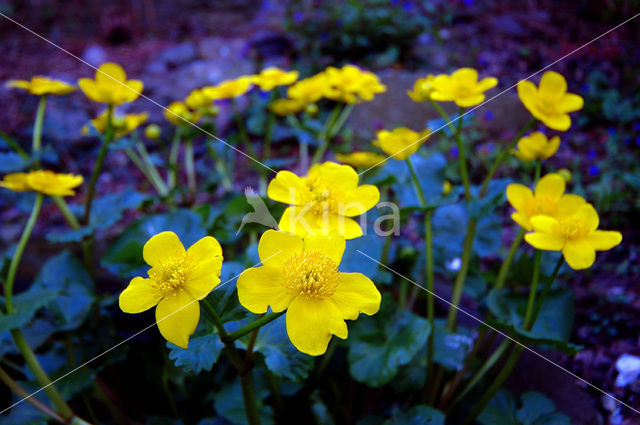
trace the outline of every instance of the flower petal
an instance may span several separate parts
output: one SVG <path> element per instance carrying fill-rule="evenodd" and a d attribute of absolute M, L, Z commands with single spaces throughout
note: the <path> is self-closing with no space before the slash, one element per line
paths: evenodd
<path fill-rule="evenodd" d="M 263 266 L 246 269 L 239 277 L 237 283 L 238 296 L 241 305 L 253 313 L 259 314 L 266 313 L 269 305 L 274 312 L 279 312 L 285 310 L 289 305 L 293 297 L 287 293 L 282 281 L 282 274 L 281 270 L 268 266 Z"/>
<path fill-rule="evenodd" d="M 457 106 L 465 108 L 467 107 L 471 107 L 477 105 L 481 103 L 485 100 L 485 98 L 484 94 L 475 94 L 477 95 L 473 95 L 465 97 L 459 97 L 455 99 L 455 102 Z"/>
<path fill-rule="evenodd" d="M 207 296 L 220 282 L 220 276 L 223 259 L 221 246 L 216 239 L 210 236 L 206 236 L 191 246 L 186 252 L 187 258 L 192 267 L 185 283 L 185 287 L 193 297 L 199 300 Z"/>
<path fill-rule="evenodd" d="M 538 197 L 544 196 L 550 198 L 551 200 L 558 201 L 564 193 L 566 185 L 565 180 L 558 174 L 553 173 L 549 173 L 542 177 L 538 182 L 535 189 L 535 196 Z"/>
<path fill-rule="evenodd" d="M 586 203 L 585 199 L 578 195 L 572 194 L 564 194 L 558 202 L 557 206 L 557 210 L 556 217 L 563 218 L 571 215 L 575 213 L 580 207 Z"/>
<path fill-rule="evenodd" d="M 98 69 L 95 74 L 95 82 L 102 83 L 117 84 L 117 81 L 122 82 L 126 82 L 126 74 L 123 68 L 119 65 L 115 63 L 103 63 Z"/>
<path fill-rule="evenodd" d="M 323 221 L 323 217 L 318 216 L 318 222 L 317 232 L 324 234 L 335 234 L 342 235 L 347 240 L 359 237 L 363 235 L 362 229 L 357 221 L 351 218 L 333 214 L 328 216 L 327 219 Z"/>
<path fill-rule="evenodd" d="M 478 82 L 477 87 L 476 85 L 476 90 L 483 92 L 497 86 L 498 82 L 498 79 L 494 77 L 486 77 Z"/>
<path fill-rule="evenodd" d="M 163 296 L 163 293 L 159 290 L 152 286 L 152 280 L 140 277 L 136 277 L 132 279 L 127 287 L 120 295 L 119 300 L 119 306 L 122 311 L 126 313 L 139 313 L 147 310 L 159 303 Z"/>
<path fill-rule="evenodd" d="M 155 266 L 172 259 L 179 255 L 183 255 L 185 252 L 184 247 L 175 233 L 170 231 L 166 231 L 155 235 L 147 241 L 143 248 L 143 257 L 146 263 L 151 266 Z"/>
<path fill-rule="evenodd" d="M 310 235 L 304 238 L 304 252 L 319 252 L 327 256 L 333 260 L 336 265 L 340 264 L 346 245 L 345 238 L 337 235 Z"/>
<path fill-rule="evenodd" d="M 328 161 L 324 163 L 315 165 L 309 170 L 308 179 L 319 178 L 330 183 L 336 187 L 340 188 L 344 192 L 351 192 L 357 187 L 359 178 L 357 172 L 350 166 Z"/>
<path fill-rule="evenodd" d="M 558 224 L 558 220 L 554 217 L 547 216 L 543 215 L 538 215 L 531 218 L 530 221 L 534 230 L 537 232 L 548 233 L 554 233 L 555 229 Z"/>
<path fill-rule="evenodd" d="M 517 85 L 517 89 L 519 97 L 522 102 L 526 108 L 530 111 L 534 108 L 535 102 L 538 95 L 536 85 L 530 81 L 526 80 L 521 80 Z"/>
<path fill-rule="evenodd" d="M 322 220 L 322 216 L 319 216 L 312 211 L 309 204 L 302 206 L 293 206 L 285 209 L 278 225 L 281 231 L 291 233 L 303 237 L 318 230 L 318 222 Z"/>
<path fill-rule="evenodd" d="M 541 120 L 547 126 L 552 129 L 560 131 L 565 131 L 569 129 L 571 125 L 571 120 L 568 114 L 550 115 L 544 115 L 540 114 L 537 118 Z"/>
<path fill-rule="evenodd" d="M 573 215 L 581 221 L 588 229 L 591 232 L 595 231 L 598 227 L 599 223 L 599 217 L 594 207 L 590 203 L 586 203 L 579 207 Z"/>
<path fill-rule="evenodd" d="M 552 71 L 546 71 L 543 75 L 540 81 L 539 90 L 540 94 L 555 99 L 560 99 L 566 93 L 567 89 L 567 84 L 565 78 L 560 74 L 556 72 Z"/>
<path fill-rule="evenodd" d="M 533 197 L 533 193 L 530 188 L 521 184 L 514 183 L 507 186 L 506 193 L 507 198 L 511 206 L 517 210 L 517 211 L 521 211 L 525 209 L 528 203 Z"/>
<path fill-rule="evenodd" d="M 350 320 L 354 320 L 358 317 L 359 313 L 364 313 L 370 315 L 377 313 L 379 309 L 381 301 L 381 295 L 372 281 L 361 273 L 341 273 L 339 283 L 336 291 L 331 298 L 336 304 L 342 313 L 342 318 Z"/>
<path fill-rule="evenodd" d="M 276 201 L 291 205 L 302 205 L 306 203 L 309 197 L 309 189 L 304 182 L 304 180 L 295 174 L 289 171 L 280 171 L 273 180 L 269 183 L 267 193 L 269 198 Z"/>
<path fill-rule="evenodd" d="M 601 251 L 605 251 L 610 249 L 620 244 L 622 240 L 622 236 L 620 232 L 614 231 L 607 231 L 597 230 L 592 233 L 588 235 L 586 239 L 591 246 L 596 250 Z"/>
<path fill-rule="evenodd" d="M 185 291 L 179 291 L 174 294 L 164 298 L 158 305 L 156 309 L 156 319 L 159 330 L 163 337 L 168 341 L 182 348 L 188 348 L 189 336 L 193 334 L 198 324 L 200 313 L 199 302 Z"/>
<path fill-rule="evenodd" d="M 360 185 L 349 195 L 349 202 L 344 207 L 344 216 L 351 217 L 360 215 L 372 208 L 377 204 L 380 198 L 380 194 L 378 188 L 372 185 Z"/>
<path fill-rule="evenodd" d="M 321 300 L 314 298 L 299 296 L 290 303 L 286 316 L 287 333 L 294 346 L 300 351 L 313 356 L 320 355 L 325 353 L 332 334 L 344 339 L 349 335 L 346 324 L 342 318 L 342 314 L 335 303 L 330 299 Z"/>
<path fill-rule="evenodd" d="M 566 241 L 561 237 L 557 235 L 549 233 L 529 233 L 525 235 L 525 239 L 529 244 L 535 248 L 543 250 L 556 251 L 560 251 L 563 247 Z"/>
<path fill-rule="evenodd" d="M 511 214 L 511 218 L 524 229 L 528 231 L 529 231 L 533 230 L 532 226 L 527 215 L 523 213 L 515 212 Z"/>
<path fill-rule="evenodd" d="M 565 260 L 572 269 L 577 270 L 587 269 L 595 262 L 595 249 L 587 242 L 589 241 L 582 239 L 584 240 L 572 241 L 567 241 L 562 251 Z"/>
<path fill-rule="evenodd" d="M 283 265 L 285 260 L 291 256 L 302 252 L 304 245 L 303 241 L 301 237 L 284 231 L 277 231 L 269 229 L 261 236 L 258 247 L 258 251 L 260 259 L 263 265 L 271 267 L 280 270 Z"/>
<path fill-rule="evenodd" d="M 559 110 L 565 113 L 576 111 L 582 109 L 584 105 L 584 101 L 582 97 L 576 94 L 571 93 L 567 93 L 559 101 L 557 106 Z"/>

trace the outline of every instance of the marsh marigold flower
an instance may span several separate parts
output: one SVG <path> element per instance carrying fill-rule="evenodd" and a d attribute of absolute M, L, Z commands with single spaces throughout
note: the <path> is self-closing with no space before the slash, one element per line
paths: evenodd
<path fill-rule="evenodd" d="M 591 204 L 585 203 L 570 215 L 559 218 L 547 216 L 535 216 L 531 220 L 534 231 L 525 235 L 525 240 L 534 247 L 541 250 L 562 251 L 565 260 L 571 268 L 577 270 L 589 268 L 595 262 L 595 251 L 604 251 L 613 248 L 622 241 L 621 232 L 597 230 L 599 223 L 599 216 Z"/>
<path fill-rule="evenodd" d="M 226 80 L 215 86 L 207 86 L 202 89 L 205 96 L 213 100 L 233 99 L 243 95 L 249 91 L 252 87 L 254 79 L 254 76 L 242 76 L 235 79 Z"/>
<path fill-rule="evenodd" d="M 328 79 L 326 73 L 322 72 L 310 77 L 298 81 L 287 89 L 287 96 L 291 99 L 303 103 L 304 105 L 315 102 L 323 98 L 327 93 L 330 88 Z"/>
<path fill-rule="evenodd" d="M 175 233 L 166 231 L 151 237 L 143 247 L 143 257 L 146 263 L 151 266 L 148 272 L 149 278 L 137 277 L 133 278 L 125 290 L 119 296 L 119 306 L 124 313 L 139 313 L 156 306 L 155 314 L 159 331 L 166 340 L 182 348 L 187 348 L 190 336 L 196 329 L 200 314 L 199 300 L 205 298 L 220 282 L 219 278 L 223 259 L 221 247 L 217 240 L 210 236 L 202 238 L 186 250 Z"/>
<path fill-rule="evenodd" d="M 147 121 L 148 115 L 147 113 L 142 113 L 138 114 L 128 114 L 122 117 L 112 116 L 112 125 L 114 130 L 114 134 L 118 137 L 124 136 L 130 133 L 141 125 Z M 108 111 L 105 111 L 97 117 L 91 120 L 90 123 L 98 133 L 102 134 L 106 131 Z M 89 125 L 84 125 L 82 131 L 83 135 L 89 135 Z"/>
<path fill-rule="evenodd" d="M 385 130 L 378 131 L 377 135 L 377 139 L 373 141 L 373 144 L 380 147 L 386 154 L 397 160 L 404 160 L 408 158 L 417 151 L 422 144 L 426 141 L 430 134 L 428 130 L 421 132 L 417 132 L 405 127 L 400 127 L 391 131 Z"/>
<path fill-rule="evenodd" d="M 469 107 L 477 105 L 481 103 L 485 100 L 484 92 L 494 87 L 498 84 L 498 80 L 494 77 L 488 77 L 478 81 L 478 74 L 476 70 L 471 68 L 461 68 L 449 75 L 442 74 L 435 77 L 432 82 L 433 92 L 430 94 L 432 99 L 438 101 L 452 101 L 461 107 Z"/>
<path fill-rule="evenodd" d="M 167 110 L 165 110 L 163 114 L 166 119 L 171 123 L 175 125 L 182 125 L 190 123 L 195 123 L 199 120 L 201 116 L 200 114 L 189 109 L 183 102 L 179 101 L 175 101 L 167 106 Z"/>
<path fill-rule="evenodd" d="M 73 189 L 82 184 L 84 178 L 80 175 L 68 174 L 61 174 L 46 170 L 38 170 L 27 173 L 15 173 L 6 175 L 2 181 L 0 181 L 0 186 L 16 192 L 34 191 L 51 196 L 71 196 L 76 194 Z"/>
<path fill-rule="evenodd" d="M 328 67 L 325 71 L 329 87 L 325 97 L 338 101 L 349 103 L 358 103 L 364 101 L 369 101 L 373 99 L 375 95 L 386 91 L 386 86 L 380 82 L 379 78 L 372 72 L 363 70 L 353 65 L 346 65 L 341 68 Z"/>
<path fill-rule="evenodd" d="M 343 236 L 347 239 L 352 239 L 362 235 L 362 230 L 359 224 L 351 217 L 359 216 L 377 204 L 380 196 L 377 188 L 372 185 L 358 185 L 359 176 L 352 167 L 331 162 L 326 162 L 312 166 L 306 177 L 300 177 L 289 171 L 280 171 L 270 183 L 267 192 L 270 199 L 290 205 L 283 213 L 279 225 L 281 230 L 303 236 L 316 233 L 327 234 L 337 234 Z"/>
<path fill-rule="evenodd" d="M 528 187 L 521 184 L 509 184 L 506 190 L 507 199 L 511 205 L 516 211 L 510 217 L 523 228 L 528 231 L 532 230 L 531 218 L 540 215 L 544 215 L 562 219 L 572 214 L 587 202 L 581 197 L 574 194 L 564 194 L 565 188 L 565 180 L 558 174 L 550 173 L 541 178 L 536 185 L 535 192 L 531 191 Z"/>
<path fill-rule="evenodd" d="M 150 139 L 151 140 L 158 139 L 161 135 L 162 131 L 160 127 L 156 124 L 151 124 L 147 126 L 146 127 L 144 133 L 146 138 Z"/>
<path fill-rule="evenodd" d="M 248 310 L 257 314 L 266 313 L 269 306 L 274 312 L 286 311 L 286 324 L 288 336 L 295 347 L 302 352 L 313 356 L 325 353 L 332 335 L 345 339 L 348 335 L 346 320 L 356 320 L 361 312 L 371 316 L 379 311 L 381 295 L 371 280 L 362 274 L 340 272 L 339 267 L 345 247 L 345 239 L 341 237 L 316 235 L 303 237 L 279 231 L 269 230 L 261 236 L 258 248 L 259 255 L 263 266 L 247 269 L 239 276 L 237 284 L 239 301 Z"/>
<path fill-rule="evenodd" d="M 528 136 L 521 138 L 517 144 L 518 149 L 512 152 L 517 158 L 523 161 L 533 161 L 541 159 L 548 159 L 556 153 L 560 144 L 560 140 L 559 136 L 555 136 L 549 139 L 548 139 L 546 135 L 540 132 L 534 132 Z"/>
<path fill-rule="evenodd" d="M 66 95 L 76 90 L 76 87 L 63 81 L 54 79 L 44 76 L 35 76 L 28 80 L 11 80 L 6 83 L 6 86 L 10 88 L 17 88 L 25 90 L 34 95 Z"/>
<path fill-rule="evenodd" d="M 349 165 L 356 168 L 369 168 L 377 166 L 382 164 L 386 159 L 386 157 L 378 153 L 370 152 L 354 152 L 346 154 L 336 153 L 336 159 L 341 162 Z"/>
<path fill-rule="evenodd" d="M 306 104 L 305 102 L 293 99 L 275 99 L 269 106 L 270 110 L 277 115 L 281 116 L 285 116 L 295 114 L 301 111 L 305 108 Z"/>
<path fill-rule="evenodd" d="M 254 83 L 259 86 L 262 91 L 269 91 L 278 86 L 290 85 L 297 81 L 299 75 L 299 71 L 286 71 L 276 67 L 269 67 L 264 69 L 254 77 Z"/>
<path fill-rule="evenodd" d="M 565 79 L 561 74 L 551 71 L 547 71 L 542 75 L 539 87 L 536 87 L 534 83 L 526 80 L 520 81 L 517 86 L 518 92 L 520 99 L 526 108 L 535 118 L 541 121 L 550 128 L 560 131 L 565 131 L 569 129 L 571 125 L 571 120 L 568 113 L 582 109 L 584 102 L 581 96 L 571 93 L 567 93 L 567 84 Z"/>
<path fill-rule="evenodd" d="M 189 95 L 185 98 L 184 103 L 188 108 L 195 111 L 208 108 L 212 106 L 213 99 L 207 95 L 205 89 L 196 89 L 191 91 Z"/>
<path fill-rule="evenodd" d="M 407 91 L 408 96 L 415 102 L 423 102 L 427 101 L 431 99 L 431 95 L 433 91 L 433 82 L 436 76 L 429 74 L 424 78 L 420 78 L 415 81 L 412 91 Z"/>
<path fill-rule="evenodd" d="M 120 65 L 113 63 L 105 63 L 100 66 L 95 74 L 95 79 L 86 78 L 82 78 L 78 80 L 79 87 L 90 100 L 116 106 L 125 103 L 133 101 L 139 97 L 143 89 L 143 82 L 138 80 L 128 80 L 125 71 Z"/>

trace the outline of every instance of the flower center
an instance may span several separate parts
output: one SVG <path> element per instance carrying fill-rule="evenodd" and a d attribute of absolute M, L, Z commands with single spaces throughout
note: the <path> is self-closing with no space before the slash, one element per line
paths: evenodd
<path fill-rule="evenodd" d="M 587 227 L 583 221 L 574 217 L 567 217 L 559 222 L 558 226 L 557 231 L 561 234 L 567 239 L 578 239 L 583 236 L 589 233 Z"/>
<path fill-rule="evenodd" d="M 305 296 L 323 299 L 334 294 L 339 280 L 339 273 L 337 264 L 330 258 L 324 254 L 315 251 L 311 252 L 304 252 L 291 256 L 285 261 L 283 269 L 283 284 L 289 294 L 293 296 Z"/>
<path fill-rule="evenodd" d="M 458 98 L 464 98 L 469 97 L 472 93 L 472 91 L 470 87 L 466 85 L 458 85 L 455 90 L 457 99 Z"/>
<path fill-rule="evenodd" d="M 557 115 L 556 106 L 556 102 L 552 99 L 547 98 L 542 96 L 539 100 L 538 105 L 539 108 L 544 114 L 549 115 Z"/>
<path fill-rule="evenodd" d="M 527 212 L 529 217 L 532 217 L 536 215 L 555 215 L 557 208 L 557 202 L 546 196 L 536 196 L 528 202 L 527 207 Z"/>
<path fill-rule="evenodd" d="M 328 182 L 321 178 L 315 178 L 308 181 L 307 185 L 311 193 L 311 200 L 308 202 L 312 204 L 311 209 L 315 214 L 321 215 L 326 212 L 329 213 L 338 213 L 340 204 L 339 200 L 343 198 L 341 190 Z"/>
<path fill-rule="evenodd" d="M 188 267 L 185 256 L 177 256 L 175 258 L 151 268 L 148 273 L 150 278 L 155 282 L 155 287 L 160 290 L 166 295 L 173 293 L 182 288 L 187 279 Z"/>

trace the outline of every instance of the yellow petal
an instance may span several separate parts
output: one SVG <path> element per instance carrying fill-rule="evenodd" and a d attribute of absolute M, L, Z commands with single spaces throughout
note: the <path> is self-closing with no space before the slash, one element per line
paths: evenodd
<path fill-rule="evenodd" d="M 283 265 L 285 260 L 293 255 L 303 252 L 304 243 L 301 237 L 284 231 L 277 231 L 269 229 L 261 237 L 258 247 L 258 251 L 260 259 L 263 265 L 271 267 L 280 270 Z"/>
<path fill-rule="evenodd" d="M 546 96 L 550 98 L 559 99 L 565 94 L 567 90 L 567 86 L 565 78 L 560 74 L 556 72 L 552 71 L 546 71 L 543 75 L 540 81 L 539 91 L 541 95 Z"/>
<path fill-rule="evenodd" d="M 146 263 L 151 266 L 155 266 L 163 263 L 185 253 L 184 247 L 175 233 L 169 231 L 165 231 L 155 235 L 149 239 L 143 248 L 143 257 Z"/>
<path fill-rule="evenodd" d="M 267 193 L 269 198 L 276 201 L 291 205 L 304 205 L 307 201 L 309 197 L 309 189 L 302 178 L 289 171 L 280 171 L 273 180 L 269 183 Z"/>
<path fill-rule="evenodd" d="M 274 312 L 279 312 L 285 310 L 289 305 L 293 297 L 287 293 L 282 281 L 282 271 L 269 266 L 264 266 L 246 269 L 239 277 L 237 283 L 238 296 L 241 305 L 253 313 L 259 314 L 266 313 L 269 305 Z"/>
<path fill-rule="evenodd" d="M 221 246 L 216 239 L 210 236 L 206 236 L 198 241 L 187 250 L 186 255 L 192 267 L 185 283 L 185 287 L 193 297 L 199 300 L 207 296 L 220 282 L 220 276 L 223 259 Z"/>
<path fill-rule="evenodd" d="M 571 125 L 571 120 L 568 114 L 561 114 L 559 115 L 555 115 L 551 116 L 547 115 L 541 116 L 539 118 L 542 122 L 550 128 L 556 130 L 561 131 L 565 131 L 569 129 Z"/>
<path fill-rule="evenodd" d="M 531 218 L 530 219 L 533 229 L 537 232 L 548 233 L 554 233 L 556 228 L 558 224 L 558 220 L 553 217 L 542 215 L 538 215 Z"/>
<path fill-rule="evenodd" d="M 485 91 L 497 86 L 498 82 L 498 79 L 494 77 L 487 77 L 478 82 L 478 83 L 476 87 L 476 90 L 484 92 Z"/>
<path fill-rule="evenodd" d="M 535 248 L 543 250 L 556 251 L 560 251 L 563 247 L 565 243 L 564 239 L 557 235 L 552 234 L 548 233 L 529 233 L 525 235 L 525 239 L 529 244 Z"/>
<path fill-rule="evenodd" d="M 342 313 L 342 318 L 350 320 L 354 320 L 358 317 L 359 313 L 364 313 L 370 315 L 377 313 L 379 309 L 381 301 L 381 294 L 370 279 L 360 273 L 341 273 L 339 283 L 336 291 L 331 298 L 336 304 Z"/>
<path fill-rule="evenodd" d="M 342 235 L 347 240 L 359 237 L 363 235 L 362 229 L 357 221 L 351 218 L 332 214 L 327 216 L 325 221 L 322 217 L 318 216 L 318 231 L 324 234 L 335 234 Z"/>
<path fill-rule="evenodd" d="M 573 215 L 575 217 L 579 219 L 587 228 L 591 232 L 595 231 L 598 227 L 599 223 L 599 217 L 593 206 L 589 203 L 585 203 L 585 204 L 579 207 Z"/>
<path fill-rule="evenodd" d="M 320 219 L 313 213 L 309 204 L 303 207 L 297 206 L 289 207 L 284 211 L 279 223 L 279 227 L 282 231 L 295 234 L 303 237 L 317 230 L 317 223 Z"/>
<path fill-rule="evenodd" d="M 161 291 L 152 286 L 153 281 L 151 279 L 147 279 L 140 277 L 135 277 L 130 282 L 126 289 L 120 294 L 119 301 L 119 305 L 121 310 L 126 313 L 139 313 L 147 310 L 156 305 L 162 299 L 163 295 Z"/>
<path fill-rule="evenodd" d="M 327 256 L 333 260 L 336 265 L 340 264 L 346 245 L 345 238 L 337 235 L 310 235 L 304 238 L 304 252 L 318 252 Z"/>
<path fill-rule="evenodd" d="M 342 314 L 334 302 L 330 298 L 323 300 L 298 296 L 290 303 L 286 316 L 287 333 L 293 345 L 300 351 L 309 355 L 316 356 L 325 353 L 332 334 L 344 339 L 349 335 L 346 324 L 342 318 Z"/>
<path fill-rule="evenodd" d="M 357 187 L 359 178 L 357 173 L 350 165 L 343 165 L 328 161 L 322 164 L 314 165 L 309 171 L 308 178 L 320 178 L 339 188 L 344 192 L 349 192 L 353 190 Z"/>
<path fill-rule="evenodd" d="M 545 149 L 544 155 L 544 159 L 547 159 L 554 155 L 557 151 L 559 147 L 560 143 L 560 138 L 559 136 L 555 136 L 550 139 L 548 144 Z"/>
<path fill-rule="evenodd" d="M 517 88 L 518 94 L 520 99 L 526 108 L 531 112 L 533 108 L 537 97 L 537 89 L 534 83 L 527 80 L 523 80 L 518 83 Z"/>
<path fill-rule="evenodd" d="M 126 74 L 124 70 L 120 65 L 113 63 L 103 63 L 96 72 L 95 77 L 95 81 L 99 83 L 114 83 L 117 81 L 124 82 L 126 79 Z"/>
<path fill-rule="evenodd" d="M 564 179 L 558 174 L 553 173 L 549 173 L 541 178 L 538 182 L 535 189 L 535 196 L 538 197 L 544 196 L 556 201 L 560 199 L 564 192 L 566 183 Z"/>
<path fill-rule="evenodd" d="M 99 94 L 96 83 L 94 80 L 87 78 L 82 78 L 78 80 L 78 84 L 80 88 L 87 97 L 91 100 L 97 102 L 103 101 Z"/>
<path fill-rule="evenodd" d="M 585 240 L 579 240 L 577 241 L 567 241 L 562 251 L 565 260 L 572 269 L 577 270 L 587 269 L 595 262 L 595 249 Z"/>
<path fill-rule="evenodd" d="M 144 86 L 143 82 L 139 80 L 128 80 L 126 83 L 128 87 L 123 87 L 123 89 L 127 90 L 128 94 L 133 98 L 130 100 L 134 100 L 142 93 Z"/>
<path fill-rule="evenodd" d="M 528 216 L 522 213 L 517 212 L 513 212 L 515 213 L 512 213 L 511 218 L 524 229 L 528 231 L 534 230 L 529 220 Z"/>
<path fill-rule="evenodd" d="M 461 68 L 455 71 L 451 74 L 451 78 L 461 81 L 468 82 L 477 82 L 478 74 L 476 70 L 472 68 Z"/>
<path fill-rule="evenodd" d="M 349 195 L 349 201 L 344 207 L 344 215 L 348 217 L 357 216 L 364 213 L 375 206 L 378 202 L 380 198 L 380 194 L 378 188 L 372 185 L 360 185 Z"/>
<path fill-rule="evenodd" d="M 530 188 L 523 185 L 514 183 L 507 186 L 506 193 L 507 198 L 512 207 L 519 211 L 521 211 L 525 209 L 529 201 L 533 198 L 533 194 Z"/>
<path fill-rule="evenodd" d="M 556 216 L 559 218 L 563 218 L 571 215 L 575 213 L 580 207 L 586 203 L 585 199 L 578 195 L 572 194 L 564 194 L 558 202 L 557 207 L 557 211 Z"/>
<path fill-rule="evenodd" d="M 471 107 L 477 105 L 481 103 L 485 100 L 485 98 L 484 94 L 477 94 L 472 96 L 464 97 L 459 97 L 455 99 L 455 102 L 457 106 L 465 108 L 467 107 Z"/>
<path fill-rule="evenodd" d="M 590 234 L 586 238 L 588 242 L 595 250 L 602 251 L 608 250 L 620 244 L 622 240 L 622 236 L 620 232 L 614 231 L 607 231 L 597 230 Z"/>
<path fill-rule="evenodd" d="M 198 324 L 200 313 L 199 302 L 185 291 L 179 291 L 174 294 L 162 299 L 156 308 L 156 319 L 159 330 L 163 337 L 170 342 L 182 348 L 188 348 L 189 336 L 193 334 Z"/>
<path fill-rule="evenodd" d="M 567 113 L 579 110 L 583 108 L 584 102 L 583 98 L 578 95 L 570 93 L 566 93 L 560 100 L 557 105 L 558 109 L 562 112 Z"/>

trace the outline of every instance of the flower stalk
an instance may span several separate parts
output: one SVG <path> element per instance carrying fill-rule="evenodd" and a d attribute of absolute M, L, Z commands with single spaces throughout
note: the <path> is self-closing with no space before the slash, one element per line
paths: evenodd
<path fill-rule="evenodd" d="M 113 119 L 113 105 L 109 104 L 107 111 L 107 122 L 104 137 L 98 157 L 92 173 L 88 189 L 87 197 L 85 201 L 85 208 L 82 223 L 85 225 L 89 224 L 92 204 L 95 194 L 95 189 L 98 178 L 102 170 L 107 152 L 114 135 L 112 119 Z"/>
<path fill-rule="evenodd" d="M 45 111 L 46 108 L 47 96 L 43 94 L 40 98 L 35 120 L 33 132 L 32 143 L 32 150 L 34 157 L 34 162 L 37 168 L 40 166 L 40 156 L 41 144 L 42 130 Z"/>

